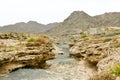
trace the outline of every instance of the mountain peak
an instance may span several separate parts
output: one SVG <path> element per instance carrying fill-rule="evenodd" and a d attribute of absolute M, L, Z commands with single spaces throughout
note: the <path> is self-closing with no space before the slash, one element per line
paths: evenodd
<path fill-rule="evenodd" d="M 91 18 L 91 16 L 90 16 L 86 13 L 83 11 L 75 11 L 71 13 L 71 15 L 65 20 L 74 19 L 84 19 Z"/>
<path fill-rule="evenodd" d="M 73 15 L 83 16 L 87 16 L 85 15 L 90 16 L 88 14 L 83 11 L 75 11 L 71 13 L 71 17 Z"/>
<path fill-rule="evenodd" d="M 36 21 L 28 21 L 26 24 L 30 26 L 33 25 L 38 25 L 41 26 L 39 25 L 44 26 L 46 25 L 39 23 Z"/>
<path fill-rule="evenodd" d="M 65 19 L 63 23 L 71 23 L 76 22 L 87 21 L 91 21 L 92 17 L 88 15 L 88 14 L 83 11 L 75 11 L 71 13 L 69 17 L 68 15 L 68 18 Z"/>
<path fill-rule="evenodd" d="M 30 24 L 35 23 L 40 24 L 38 22 L 34 21 L 29 21 L 26 23 Z"/>

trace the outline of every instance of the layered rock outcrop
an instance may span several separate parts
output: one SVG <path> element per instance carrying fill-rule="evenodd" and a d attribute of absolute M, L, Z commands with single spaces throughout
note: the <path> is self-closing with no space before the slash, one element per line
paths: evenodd
<path fill-rule="evenodd" d="M 89 37 L 75 41 L 73 44 L 70 44 L 70 50 L 69 48 L 70 52 L 70 56 L 73 57 L 74 57 L 81 60 L 82 59 L 84 59 L 94 64 L 96 64 L 102 59 L 108 55 L 107 50 L 108 52 L 109 46 L 110 43 L 108 42 L 104 43 L 101 39 L 100 37 L 99 40 L 92 36 L 90 37 Z"/>
<path fill-rule="evenodd" d="M 29 36 L 29 35 L 25 33 L 20 33 L 10 32 L 6 32 L 4 33 L 0 33 L 0 39 L 10 39 L 23 40 L 27 39 Z"/>
<path fill-rule="evenodd" d="M 90 35 L 89 35 L 84 38 L 79 39 L 75 40 L 74 41 L 73 43 L 69 45 L 70 56 L 78 60 L 82 60 L 89 61 L 87 62 L 94 64 L 92 65 L 96 66 L 97 70 L 98 73 L 95 75 L 93 79 L 89 79 L 92 80 L 100 80 L 105 78 L 105 80 L 109 80 L 109 79 L 113 80 L 117 80 L 116 79 L 117 76 L 111 73 L 111 69 L 114 64 L 119 63 L 120 63 L 120 35 L 115 33 L 115 31 L 111 31 L 112 35 L 107 33 L 108 34 Z"/>
<path fill-rule="evenodd" d="M 19 36 L 15 33 L 16 34 L 12 33 L 13 34 L 9 33 L 11 34 L 7 34 L 7 40 L 4 36 L 3 38 L 3 34 L 1 35 L 0 40 L 0 76 L 3 76 L 14 70 L 21 68 L 46 68 L 48 66 L 46 62 L 47 60 L 54 59 L 55 57 L 55 52 L 54 54 L 55 49 L 52 42 L 50 38 L 44 35 L 36 35 L 38 36 L 32 35 L 30 39 L 30 37 L 26 37 L 26 39 L 21 37 L 22 41 L 17 37 L 15 38 L 10 36 L 15 36 L 13 35 Z"/>

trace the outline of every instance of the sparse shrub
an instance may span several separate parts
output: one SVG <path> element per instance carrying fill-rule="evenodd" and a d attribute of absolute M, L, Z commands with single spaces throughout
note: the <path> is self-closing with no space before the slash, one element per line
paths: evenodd
<path fill-rule="evenodd" d="M 112 67 L 111 65 L 110 72 L 112 74 L 116 74 L 114 75 L 120 76 L 120 62 L 117 63 L 115 63 Z"/>
<path fill-rule="evenodd" d="M 110 37 L 99 37 L 94 40 L 98 41 L 103 42 L 108 42 L 112 40 Z"/>
<path fill-rule="evenodd" d="M 36 42 L 41 43 L 42 44 L 47 43 L 51 40 L 46 36 L 39 36 L 36 40 Z"/>
<path fill-rule="evenodd" d="M 116 48 L 120 47 L 120 42 L 118 40 L 114 40 L 111 44 L 111 46 Z"/>
<path fill-rule="evenodd" d="M 118 42 L 119 43 L 115 43 L 114 45 L 116 48 L 120 47 L 120 43 Z"/>
<path fill-rule="evenodd" d="M 10 34 L 10 32 L 5 32 L 2 34 L 6 34 L 4 35 Z"/>
<path fill-rule="evenodd" d="M 84 38 L 88 36 L 86 34 L 82 34 L 81 33 L 80 38 Z"/>
<path fill-rule="evenodd" d="M 90 78 L 89 80 L 116 80 L 116 76 L 111 74 L 107 72 L 104 72 L 100 73 Z"/>
<path fill-rule="evenodd" d="M 44 36 L 40 35 L 42 36 L 40 36 L 33 38 L 28 39 L 28 43 L 25 45 L 29 47 L 30 46 L 41 46 L 43 44 L 47 44 L 51 42 L 52 41 L 48 38 L 50 37 Z"/>
<path fill-rule="evenodd" d="M 35 42 L 35 39 L 34 38 L 30 38 L 26 41 L 29 42 Z"/>
<path fill-rule="evenodd" d="M 73 37 L 70 37 L 69 40 L 72 41 L 76 38 Z"/>
<path fill-rule="evenodd" d="M 6 51 L 12 51 L 16 50 L 16 48 L 11 46 L 9 47 L 8 48 L 7 46 Z"/>
<path fill-rule="evenodd" d="M 111 38 L 105 38 L 103 42 L 108 42 L 112 40 Z"/>

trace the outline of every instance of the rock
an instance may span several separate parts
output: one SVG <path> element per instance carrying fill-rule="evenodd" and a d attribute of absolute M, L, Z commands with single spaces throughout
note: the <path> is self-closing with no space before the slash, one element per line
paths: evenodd
<path fill-rule="evenodd" d="M 88 62 L 93 65 L 93 66 L 97 68 L 96 69 L 97 73 L 91 77 L 92 78 L 88 80 L 115 80 L 116 80 L 117 75 L 120 74 L 116 72 L 116 74 L 112 74 L 110 71 L 112 66 L 117 63 L 120 63 L 120 38 L 118 34 L 113 35 L 109 35 L 109 36 L 108 38 L 108 34 L 103 36 L 96 35 L 92 35 L 82 39 L 74 40 L 74 42 L 73 43 L 69 45 L 70 56 L 71 56 L 78 60 L 84 60 Z M 119 80 L 119 78 L 117 79 L 118 80 Z"/>
<path fill-rule="evenodd" d="M 64 54 L 63 50 L 57 46 L 55 45 L 53 45 L 55 49 L 52 51 L 57 54 L 57 53 L 62 55 L 63 54 Z"/>
<path fill-rule="evenodd" d="M 86 48 L 86 53 L 85 51 L 86 54 L 85 59 L 89 62 L 93 64 L 96 64 L 105 57 L 107 56 L 107 52 L 106 54 L 105 52 L 108 47 L 105 48 L 103 45 L 105 44 L 96 44 L 98 45 L 94 44 L 90 46 L 87 47 L 89 48 Z M 102 47 L 101 48 L 101 46 L 102 46 Z"/>
<path fill-rule="evenodd" d="M 3 39 L 5 40 L 0 40 L 1 41 L 4 43 L 5 47 L 1 46 L 0 53 L 0 76 L 3 76 L 13 71 L 14 70 L 21 68 L 45 68 L 49 66 L 46 62 L 48 60 L 54 59 L 55 57 L 55 55 L 56 53 L 52 51 L 55 50 L 55 47 L 54 47 L 52 42 L 49 37 L 45 36 L 37 36 L 39 37 L 35 38 L 35 41 L 31 42 L 27 42 L 26 40 L 22 41 L 17 40 L 16 39 L 16 44 L 14 44 L 15 41 L 12 39 L 7 39 L 8 40 L 10 41 L 8 42 L 12 44 L 5 43 L 3 42 L 6 42 L 6 39 Z M 36 44 L 37 42 L 37 46 Z"/>
<path fill-rule="evenodd" d="M 116 80 L 120 80 L 120 77 L 117 77 Z"/>
<path fill-rule="evenodd" d="M 116 63 L 120 62 L 120 54 L 118 53 L 119 54 L 114 54 L 105 58 L 98 62 L 97 66 L 98 68 L 98 72 L 109 71 L 111 66 L 115 64 Z M 120 49 L 117 50 L 120 51 Z"/>
<path fill-rule="evenodd" d="M 114 54 L 118 53 L 118 51 L 114 51 L 115 49 L 120 47 L 120 41 L 119 43 L 120 39 L 119 36 L 112 36 L 112 38 L 106 37 L 93 36 L 95 37 L 91 36 L 90 36 L 82 39 L 74 40 L 74 43 L 70 44 L 69 46 L 70 56 L 73 57 L 78 60 L 84 60 L 82 59 L 86 60 L 91 63 L 96 65 L 97 63 L 106 57 L 111 55 Z"/>
<path fill-rule="evenodd" d="M 23 40 L 28 39 L 26 38 L 30 35 L 23 33 L 19 33 L 11 32 L 7 32 L 5 33 L 1 33 L 0 35 L 0 39 L 10 39 Z"/>
<path fill-rule="evenodd" d="M 89 80 L 116 80 L 116 76 L 107 72 L 100 72 L 102 73 L 98 73 L 90 78 Z"/>
<path fill-rule="evenodd" d="M 92 64 L 96 64 L 102 59 L 107 56 L 107 53 L 105 53 L 105 49 L 106 51 L 108 47 L 107 45 L 103 43 L 97 44 L 88 44 L 86 47 L 86 45 L 82 43 L 80 45 L 80 42 L 79 42 L 74 45 L 75 46 L 70 47 L 69 52 L 70 50 L 70 56 L 74 57 L 80 60 L 83 59 L 84 59 L 92 63 Z"/>

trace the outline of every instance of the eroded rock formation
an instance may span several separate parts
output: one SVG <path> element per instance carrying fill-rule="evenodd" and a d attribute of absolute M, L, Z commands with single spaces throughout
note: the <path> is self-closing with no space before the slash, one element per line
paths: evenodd
<path fill-rule="evenodd" d="M 47 60 L 54 59 L 55 57 L 54 49 L 55 51 L 55 49 L 52 42 L 50 38 L 44 35 L 36 35 L 38 36 L 32 35 L 32 37 L 28 37 L 26 36 L 22 38 L 21 35 L 19 34 L 21 39 L 23 40 L 22 41 L 18 39 L 20 38 L 18 37 L 14 37 L 14 35 L 17 36 L 18 33 L 9 33 L 11 34 L 0 35 L 0 76 L 3 76 L 16 69 L 23 68 L 46 68 L 48 66 L 46 62 Z"/>
<path fill-rule="evenodd" d="M 93 77 L 94 78 L 89 80 L 99 80 L 103 79 L 108 80 L 116 80 L 116 78 L 117 76 L 111 73 L 111 66 L 112 66 L 117 63 L 120 63 L 120 37 L 119 37 L 120 35 L 115 33 L 115 31 L 111 31 L 110 34 L 106 33 L 108 34 L 100 35 L 102 34 L 96 35 L 89 35 L 84 38 L 81 38 L 76 40 L 75 39 L 73 43 L 69 45 L 70 56 L 78 60 L 84 60 L 88 62 L 94 64 L 92 65 L 96 66 L 97 70 L 98 73 Z M 119 32 L 118 29 L 117 32 Z M 112 36 L 111 34 L 112 32 Z"/>

